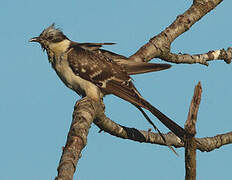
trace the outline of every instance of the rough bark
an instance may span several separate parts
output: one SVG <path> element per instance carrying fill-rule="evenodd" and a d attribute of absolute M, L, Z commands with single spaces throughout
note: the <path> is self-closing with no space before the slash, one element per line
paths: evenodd
<path fill-rule="evenodd" d="M 185 124 L 185 130 L 189 133 L 194 135 L 194 136 L 190 137 L 187 137 L 185 141 L 185 168 L 186 172 L 185 177 L 186 180 L 195 180 L 196 178 L 196 142 L 197 142 L 194 137 L 195 136 L 196 133 L 196 126 L 197 116 L 201 99 L 202 89 L 200 81 L 195 88 L 195 89 L 191 104 L 190 105 L 189 111 L 188 118 Z"/>
<path fill-rule="evenodd" d="M 68 135 L 66 144 L 64 148 L 63 147 L 63 151 L 59 164 L 57 171 L 58 169 L 58 175 L 55 180 L 71 180 L 73 179 L 73 175 L 76 169 L 77 163 L 81 156 L 81 152 L 84 147 L 86 146 L 87 142 L 87 137 L 91 124 L 93 121 L 97 112 L 99 105 L 94 101 L 88 98 L 83 98 L 83 99 L 76 103 L 75 108 L 74 106 L 73 118 L 70 129 Z"/>

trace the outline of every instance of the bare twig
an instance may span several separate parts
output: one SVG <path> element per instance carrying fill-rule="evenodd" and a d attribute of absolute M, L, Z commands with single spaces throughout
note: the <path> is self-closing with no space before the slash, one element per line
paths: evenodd
<path fill-rule="evenodd" d="M 190 106 L 188 116 L 188 118 L 185 124 L 185 130 L 189 132 L 191 134 L 195 135 L 196 133 L 196 128 L 195 126 L 196 124 L 198 111 L 201 99 L 202 88 L 201 87 L 201 83 L 199 82 L 195 87 L 194 93 Z"/>
<path fill-rule="evenodd" d="M 154 133 L 150 131 L 138 130 L 135 128 L 131 128 L 120 125 L 111 120 L 107 117 L 106 117 L 104 113 L 103 113 L 97 117 L 94 121 L 95 124 L 102 130 L 114 136 L 139 142 L 143 143 L 147 143 L 163 145 L 167 145 L 158 133 Z M 168 144 L 172 145 L 176 147 L 183 147 L 184 145 L 179 138 L 172 133 L 170 132 L 171 133 L 163 134 Z"/>
<path fill-rule="evenodd" d="M 166 146 L 166 145 L 160 137 L 158 133 L 150 132 L 152 131 L 139 130 L 135 128 L 126 127 L 118 124 L 111 120 L 103 114 L 100 115 L 102 116 L 97 117 L 94 121 L 95 124 L 101 129 L 100 132 L 103 131 L 120 138 L 125 139 L 136 141 L 142 143 L 146 143 L 162 145 Z M 230 132 L 223 134 L 219 134 L 213 137 L 197 138 L 195 138 L 198 143 L 196 148 L 201 151 L 203 152 L 208 151 L 206 152 L 212 151 L 223 146 L 228 144 L 232 144 L 232 132 Z M 181 148 L 184 147 L 184 143 L 180 141 L 180 139 L 171 132 L 165 134 L 164 135 L 166 139 L 170 144 L 171 145 L 177 148 Z"/>
<path fill-rule="evenodd" d="M 219 148 L 223 146 L 228 144 L 232 144 L 232 132 L 227 132 L 229 133 L 220 134 L 213 137 L 207 137 L 199 139 L 197 139 L 197 142 L 199 142 L 197 145 L 197 149 L 198 149 L 203 152 L 209 152 Z"/>
<path fill-rule="evenodd" d="M 202 54 L 191 55 L 189 54 L 178 54 L 168 53 L 162 56 L 163 60 L 169 62 L 178 63 L 176 64 L 183 63 L 192 64 L 197 63 L 208 66 L 208 61 L 217 60 L 224 60 L 227 64 L 231 63 L 232 55 L 232 49 L 231 47 L 226 50 L 225 49 L 209 51 L 208 53 Z"/>
<path fill-rule="evenodd" d="M 185 179 L 188 180 L 195 180 L 196 178 L 196 142 L 194 137 L 196 133 L 196 126 L 197 116 L 201 99 L 202 88 L 201 87 L 201 83 L 199 82 L 195 88 L 194 93 L 191 104 L 189 110 L 188 118 L 185 124 L 185 130 L 189 133 L 194 135 L 191 137 L 186 137 L 185 146 L 185 166 L 186 172 Z"/>

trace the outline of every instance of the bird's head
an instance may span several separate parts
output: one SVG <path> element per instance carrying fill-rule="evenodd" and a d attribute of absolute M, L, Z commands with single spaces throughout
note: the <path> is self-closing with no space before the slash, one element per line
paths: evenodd
<path fill-rule="evenodd" d="M 48 50 L 50 44 L 57 43 L 58 43 L 66 39 L 68 40 L 68 39 L 59 28 L 56 28 L 54 22 L 52 25 L 45 29 L 43 31 L 38 37 L 31 38 L 29 41 L 30 42 L 36 42 L 40 43 L 40 46 L 41 44 L 43 50 Z"/>

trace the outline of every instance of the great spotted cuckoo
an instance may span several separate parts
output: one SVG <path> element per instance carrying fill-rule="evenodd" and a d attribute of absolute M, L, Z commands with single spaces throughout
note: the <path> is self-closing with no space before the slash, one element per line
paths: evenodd
<path fill-rule="evenodd" d="M 110 45 L 114 43 L 79 43 L 72 41 L 65 36 L 61 30 L 57 28 L 53 24 L 47 28 L 37 37 L 30 39 L 30 42 L 38 42 L 47 53 L 49 61 L 56 72 L 65 85 L 73 90 L 82 97 L 86 96 L 96 101 L 100 101 L 103 96 L 109 94 L 113 94 L 131 103 L 141 111 L 145 117 L 153 126 L 160 133 L 159 131 L 145 113 L 142 108 L 144 108 L 148 110 L 155 116 L 168 128 L 177 136 L 181 139 L 183 139 L 187 133 L 184 129 L 161 112 L 142 97 L 135 87 L 130 76 L 129 75 L 149 72 L 167 69 L 170 68 L 170 64 L 160 64 L 141 62 L 133 62 L 120 55 L 105 50 L 99 49 L 103 45 Z M 163 136 L 161 137 L 165 140 Z"/>

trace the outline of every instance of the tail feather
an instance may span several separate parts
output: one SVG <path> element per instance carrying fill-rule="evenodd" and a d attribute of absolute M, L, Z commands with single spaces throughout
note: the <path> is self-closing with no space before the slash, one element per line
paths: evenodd
<path fill-rule="evenodd" d="M 172 146 L 168 143 L 163 135 L 160 131 L 150 119 L 148 116 L 143 110 L 140 106 L 135 105 L 140 111 L 146 119 L 153 127 L 158 133 L 169 148 L 178 156 L 178 154 Z"/>
<path fill-rule="evenodd" d="M 161 112 L 156 108 L 150 104 L 150 103 L 143 99 L 142 102 L 144 108 L 148 110 L 155 116 L 169 129 L 177 136 L 181 139 L 185 139 L 184 138 L 187 134 L 187 132 L 181 127 L 176 123 L 169 118 Z"/>
<path fill-rule="evenodd" d="M 186 131 L 176 123 L 169 118 L 148 102 L 141 96 L 132 83 L 133 82 L 130 82 L 130 86 L 123 85 L 119 82 L 114 80 L 112 80 L 107 83 L 107 92 L 106 89 L 103 89 L 105 94 L 113 94 L 131 103 L 137 107 L 138 109 L 138 106 L 142 108 L 144 108 L 148 110 L 155 116 L 168 128 L 177 136 L 181 139 L 183 140 L 184 139 L 186 135 L 188 135 Z"/>

